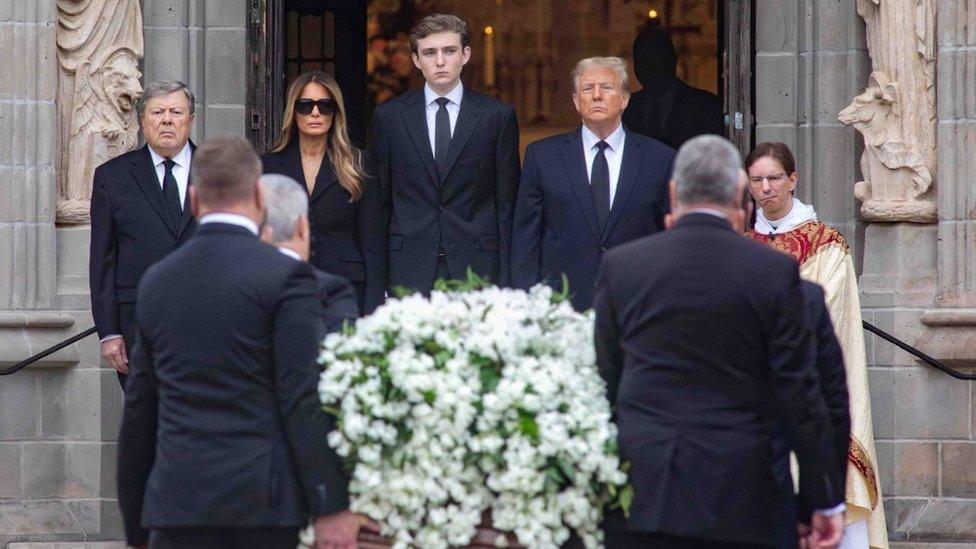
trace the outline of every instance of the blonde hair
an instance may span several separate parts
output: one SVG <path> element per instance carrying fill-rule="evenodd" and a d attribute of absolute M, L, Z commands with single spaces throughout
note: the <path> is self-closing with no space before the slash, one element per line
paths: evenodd
<path fill-rule="evenodd" d="M 325 87 L 337 108 L 327 135 L 327 153 L 338 178 L 340 185 L 350 193 L 352 202 L 362 198 L 365 177 L 359 151 L 353 147 L 349 138 L 346 123 L 346 114 L 340 88 L 334 77 L 321 71 L 314 71 L 299 75 L 290 85 L 287 92 L 281 131 L 269 152 L 281 152 L 297 137 L 298 128 L 295 122 L 294 104 L 308 83 L 316 83 Z"/>
<path fill-rule="evenodd" d="M 605 69 L 609 69 L 615 72 L 618 78 L 621 89 L 621 93 L 625 98 L 630 96 L 628 69 L 627 63 L 623 58 L 617 57 L 591 57 L 580 60 L 575 67 L 571 74 L 573 85 L 573 91 L 574 95 L 578 93 L 579 83 L 579 79 L 583 72 L 594 68 Z"/>

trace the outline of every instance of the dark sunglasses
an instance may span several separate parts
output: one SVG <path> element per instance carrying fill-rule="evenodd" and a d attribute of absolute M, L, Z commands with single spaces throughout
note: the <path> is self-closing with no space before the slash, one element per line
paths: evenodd
<path fill-rule="evenodd" d="M 316 100 L 304 98 L 300 98 L 295 101 L 294 105 L 294 109 L 298 114 L 305 115 L 310 115 L 316 106 L 321 116 L 334 115 L 337 111 L 337 105 L 334 100 L 328 98 Z"/>

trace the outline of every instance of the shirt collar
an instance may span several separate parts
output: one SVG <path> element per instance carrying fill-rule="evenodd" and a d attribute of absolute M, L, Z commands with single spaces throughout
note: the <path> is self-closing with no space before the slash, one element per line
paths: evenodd
<path fill-rule="evenodd" d="M 210 223 L 223 223 L 246 228 L 256 236 L 259 234 L 258 225 L 252 220 L 242 215 L 233 213 L 221 212 L 213 212 L 205 215 L 199 219 L 198 224 L 203 225 Z"/>
<path fill-rule="evenodd" d="M 701 208 L 694 208 L 686 211 L 685 214 L 692 214 L 696 213 L 705 214 L 717 217 L 728 220 L 727 215 L 723 212 L 719 210 L 711 208 L 699 207 Z"/>
<path fill-rule="evenodd" d="M 463 84 L 459 81 L 457 85 L 451 91 L 444 95 L 450 102 L 460 106 L 463 95 Z M 425 105 L 429 106 L 440 96 L 425 82 L 424 91 Z"/>
<path fill-rule="evenodd" d="M 764 212 L 761 208 L 757 209 L 754 229 L 761 234 L 781 234 L 789 232 L 810 221 L 816 221 L 818 218 L 814 208 L 801 202 L 800 200 L 794 197 L 792 200 L 792 206 L 790 212 L 780 220 L 775 229 L 765 216 Z"/>
<path fill-rule="evenodd" d="M 186 168 L 190 167 L 189 166 L 192 151 L 188 140 L 187 142 L 178 154 L 171 158 L 176 165 Z M 148 146 L 153 164 L 153 166 L 159 166 L 165 159 L 165 157 L 159 154 L 150 146 Z"/>
<path fill-rule="evenodd" d="M 625 132 L 622 122 L 605 140 L 613 152 L 617 152 L 621 150 L 625 136 Z M 591 150 L 601 139 L 584 124 L 582 127 L 582 137 L 584 150 Z"/>
<path fill-rule="evenodd" d="M 303 261 L 302 260 L 301 256 L 295 251 L 285 247 L 277 247 L 278 251 L 287 256 L 299 261 Z"/>

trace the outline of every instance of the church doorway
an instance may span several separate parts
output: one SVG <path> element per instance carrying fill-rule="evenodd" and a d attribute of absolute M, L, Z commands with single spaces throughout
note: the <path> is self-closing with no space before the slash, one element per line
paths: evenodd
<path fill-rule="evenodd" d="M 632 68 L 632 90 L 640 87 L 633 73 L 632 45 L 634 37 L 648 25 L 665 31 L 673 41 L 678 59 L 677 76 L 688 85 L 719 95 L 726 115 L 726 135 L 745 152 L 752 143 L 753 0 L 464 0 L 250 0 L 248 38 L 252 57 L 248 69 L 249 138 L 263 152 L 280 129 L 284 92 L 291 79 L 304 70 L 324 70 L 335 75 L 344 93 L 352 138 L 360 147 L 368 143 L 368 120 L 375 105 L 423 83 L 410 58 L 409 31 L 416 19 L 435 12 L 455 13 L 468 22 L 472 32 L 472 57 L 463 75 L 464 83 L 514 105 L 520 119 L 522 146 L 579 124 L 572 104 L 569 74 L 577 59 L 595 55 L 615 55 L 627 59 Z"/>

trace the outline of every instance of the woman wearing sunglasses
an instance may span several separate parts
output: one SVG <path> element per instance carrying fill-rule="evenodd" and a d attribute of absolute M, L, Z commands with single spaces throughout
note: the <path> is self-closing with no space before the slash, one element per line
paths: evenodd
<path fill-rule="evenodd" d="M 304 185 L 309 195 L 309 220 L 311 231 L 310 263 L 319 269 L 347 278 L 355 288 L 361 313 L 367 314 L 383 301 L 385 282 L 382 254 L 383 239 L 379 228 L 380 210 L 377 188 L 364 172 L 361 152 L 350 144 L 341 91 L 334 77 L 326 73 L 317 71 L 299 75 L 288 88 L 281 132 L 269 152 L 262 157 L 265 173 L 275 173 L 287 175 Z"/>

